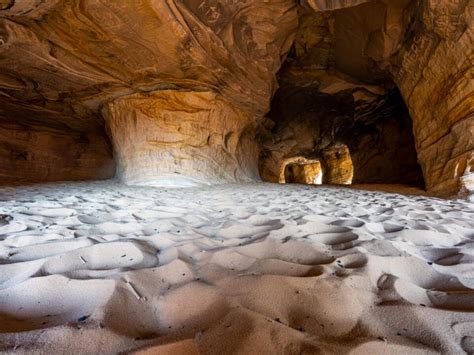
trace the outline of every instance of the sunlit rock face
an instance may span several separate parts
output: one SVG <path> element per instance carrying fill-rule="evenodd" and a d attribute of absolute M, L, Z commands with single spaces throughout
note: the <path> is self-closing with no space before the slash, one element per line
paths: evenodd
<path fill-rule="evenodd" d="M 353 179 L 353 165 L 349 149 L 345 144 L 336 144 L 329 147 L 323 151 L 324 171 L 325 173 L 323 178 L 323 182 L 329 184 L 351 184 Z"/>
<path fill-rule="evenodd" d="M 255 141 L 255 121 L 245 112 L 237 109 L 213 92 L 187 92 L 171 90 L 166 90 L 147 95 L 137 95 L 116 99 L 104 107 L 103 111 L 114 145 L 118 170 L 118 176 L 122 181 L 133 184 L 170 185 L 192 185 L 198 183 L 210 184 L 229 181 L 246 182 L 258 179 L 257 159 L 258 155 L 258 148 Z"/>
<path fill-rule="evenodd" d="M 308 159 L 304 157 L 294 157 L 286 160 L 281 164 L 280 168 L 279 183 L 288 183 L 313 184 L 322 184 L 323 178 L 323 167 L 320 160 L 316 159 Z"/>

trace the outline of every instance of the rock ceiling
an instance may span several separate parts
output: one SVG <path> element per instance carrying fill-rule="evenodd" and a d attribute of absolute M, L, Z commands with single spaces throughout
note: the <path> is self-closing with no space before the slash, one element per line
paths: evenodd
<path fill-rule="evenodd" d="M 344 95 L 352 100 L 349 111 L 361 113 L 361 107 L 371 107 L 398 87 L 413 120 L 413 130 L 417 154 L 427 188 L 433 192 L 447 195 L 468 193 L 473 187 L 473 50 L 473 0 L 418 1 L 400 0 L 369 1 L 317 0 L 127 0 L 120 1 L 88 0 L 0 0 L 0 174 L 0 181 L 106 178 L 113 176 L 116 164 L 119 179 L 131 183 L 165 182 L 178 176 L 188 182 L 252 181 L 258 178 L 258 143 L 275 130 L 265 128 L 279 123 L 266 116 L 277 89 L 316 91 L 318 97 L 329 96 L 328 102 Z M 400 139 L 392 144 L 391 151 L 404 144 Z"/>

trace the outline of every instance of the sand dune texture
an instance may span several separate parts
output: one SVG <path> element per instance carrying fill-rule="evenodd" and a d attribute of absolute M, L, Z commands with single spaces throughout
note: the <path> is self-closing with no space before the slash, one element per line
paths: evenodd
<path fill-rule="evenodd" d="M 165 189 L 120 186 L 110 182 L 38 185 L 0 189 L 0 351 L 19 353 L 112 353 L 131 350 L 146 353 L 276 354 L 325 353 L 383 354 L 398 353 L 474 353 L 474 204 L 463 201 L 452 201 L 360 190 L 267 184 L 226 185 L 209 188 Z"/>

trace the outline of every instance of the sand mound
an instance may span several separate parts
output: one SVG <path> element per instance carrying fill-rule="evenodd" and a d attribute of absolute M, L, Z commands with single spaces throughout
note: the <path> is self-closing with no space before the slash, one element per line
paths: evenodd
<path fill-rule="evenodd" d="M 43 185 L 0 189 L 0 351 L 20 353 L 112 353 L 132 350 L 141 353 L 313 353 L 319 351 L 329 353 L 474 353 L 474 207 L 466 201 L 448 201 L 420 196 L 412 197 L 372 191 L 288 185 L 228 185 L 209 188 L 169 189 L 146 187 L 128 187 L 105 182 Z"/>

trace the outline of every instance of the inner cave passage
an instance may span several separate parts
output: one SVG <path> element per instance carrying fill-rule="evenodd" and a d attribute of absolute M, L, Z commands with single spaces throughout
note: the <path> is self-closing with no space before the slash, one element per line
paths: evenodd
<path fill-rule="evenodd" d="M 310 160 L 303 158 L 294 158 L 288 160 L 283 163 L 281 167 L 282 171 L 279 183 L 291 183 L 314 184 L 322 184 L 323 178 L 323 172 L 320 160 Z"/>
<path fill-rule="evenodd" d="M 271 127 L 265 137 L 259 163 L 260 175 L 264 181 L 286 183 L 291 182 L 305 184 L 399 184 L 423 188 L 424 184 L 423 175 L 418 160 L 412 128 L 412 121 L 403 99 L 397 88 L 393 87 L 382 95 L 371 96 L 367 101 L 356 100 L 358 93 L 354 89 L 330 95 L 310 86 L 298 87 L 287 78 L 274 96 L 266 124 Z M 288 75 L 284 65 L 280 77 Z M 315 169 L 320 179 L 313 179 Z"/>
<path fill-rule="evenodd" d="M 352 183 L 353 175 L 353 165 L 349 150 L 347 146 L 343 144 L 337 144 L 324 150 L 320 158 L 295 157 L 286 159 L 281 163 L 280 170 L 279 183 L 295 183 L 315 185 L 325 184 L 344 185 L 348 185 Z"/>

